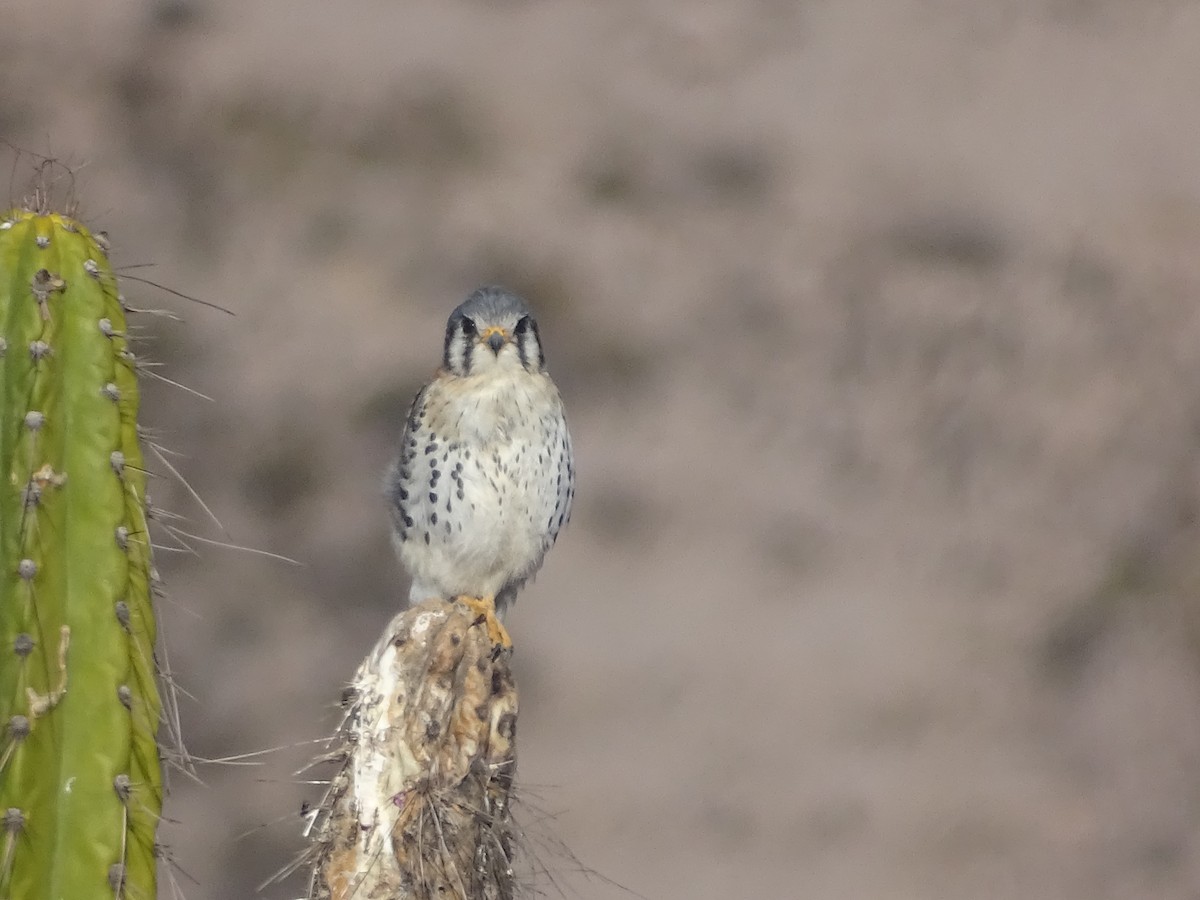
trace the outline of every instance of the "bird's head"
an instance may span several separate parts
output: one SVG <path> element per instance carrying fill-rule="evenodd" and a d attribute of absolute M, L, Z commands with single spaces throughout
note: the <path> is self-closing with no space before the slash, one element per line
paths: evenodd
<path fill-rule="evenodd" d="M 487 286 L 477 290 L 452 312 L 447 323 L 444 350 L 443 366 L 450 373 L 461 376 L 481 374 L 486 372 L 522 369 L 532 373 L 541 372 L 544 366 L 544 358 L 537 326 L 532 314 L 522 299 L 503 287 Z"/>

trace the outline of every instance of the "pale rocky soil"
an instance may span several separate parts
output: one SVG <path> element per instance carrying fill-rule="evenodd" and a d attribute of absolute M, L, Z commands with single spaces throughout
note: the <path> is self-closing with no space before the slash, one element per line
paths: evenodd
<path fill-rule="evenodd" d="M 334 726 L 339 688 L 405 592 L 389 547 L 378 485 L 410 395 L 436 364 L 445 314 L 479 281 L 503 280 L 535 303 L 576 436 L 580 480 L 575 521 L 510 618 L 522 691 L 521 778 L 539 811 L 525 812 L 543 861 L 568 897 L 634 896 L 578 869 L 556 841 L 591 869 L 646 898 L 1195 898 L 1200 887 L 1200 337 L 1200 103 L 1200 5 L 1162 0 L 695 2 L 201 0 L 171 3 L 8 0 L 0 33 L 0 136 L 78 164 L 83 213 L 112 233 L 119 263 L 156 262 L 149 277 L 237 310 L 236 320 L 139 287 L 130 296 L 183 313 L 186 326 L 152 321 L 153 354 L 215 404 L 151 385 L 146 412 L 235 540 L 303 560 L 304 569 L 223 550 L 159 558 L 173 599 L 163 610 L 192 752 L 211 758 L 311 740 Z M 205 787 L 176 779 L 168 833 L 190 900 L 245 897 L 298 847 L 299 801 L 317 791 L 289 783 L 308 747 L 268 755 L 260 768 L 204 767 Z M 163 478 L 154 500 L 202 520 L 202 513 Z M 296 897 L 297 881 L 263 895 Z"/>

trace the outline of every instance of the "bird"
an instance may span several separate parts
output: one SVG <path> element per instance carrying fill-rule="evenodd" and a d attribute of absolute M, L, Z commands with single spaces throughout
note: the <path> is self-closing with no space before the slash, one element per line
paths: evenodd
<path fill-rule="evenodd" d="M 407 416 L 398 453 L 384 480 L 396 552 L 411 581 L 409 606 L 431 598 L 462 601 L 484 617 L 492 641 L 508 648 L 512 642 L 500 620 L 524 584 L 535 575 L 571 514 L 575 483 L 573 452 L 561 395 L 546 369 L 545 355 L 536 319 L 521 296 L 494 284 L 477 289 L 448 316 L 441 367 L 415 397 Z"/>

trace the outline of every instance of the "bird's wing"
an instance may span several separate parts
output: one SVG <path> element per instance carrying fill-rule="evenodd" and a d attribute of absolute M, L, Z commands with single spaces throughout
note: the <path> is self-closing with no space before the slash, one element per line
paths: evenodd
<path fill-rule="evenodd" d="M 412 464 L 417 451 L 418 440 L 415 433 L 418 429 L 420 420 L 419 416 L 426 406 L 426 396 L 435 382 L 429 382 L 418 392 L 411 405 L 405 421 L 405 426 L 401 437 L 399 453 L 389 468 L 385 478 L 385 493 L 388 499 L 389 511 L 399 530 L 402 526 L 406 510 L 407 492 L 406 487 L 412 476 Z"/>
<path fill-rule="evenodd" d="M 553 545 L 559 532 L 569 521 L 573 503 L 575 474 L 571 439 L 564 415 L 561 421 L 561 433 L 562 451 L 559 455 L 558 470 L 556 474 L 557 483 L 556 502 L 548 544 Z"/>

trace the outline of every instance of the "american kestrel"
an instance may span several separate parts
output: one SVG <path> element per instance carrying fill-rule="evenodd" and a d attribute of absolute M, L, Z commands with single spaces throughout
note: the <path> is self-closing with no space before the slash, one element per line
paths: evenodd
<path fill-rule="evenodd" d="M 412 579 L 410 604 L 434 597 L 472 601 L 487 617 L 494 637 L 507 647 L 509 638 L 490 611 L 502 614 L 525 582 L 535 574 L 570 514 L 574 491 L 573 454 L 560 393 L 548 374 L 536 320 L 522 299 L 503 288 L 491 286 L 477 289 L 448 317 L 442 364 L 433 379 L 417 395 L 409 412 L 398 457 L 387 474 L 386 487 L 398 556 Z"/>

